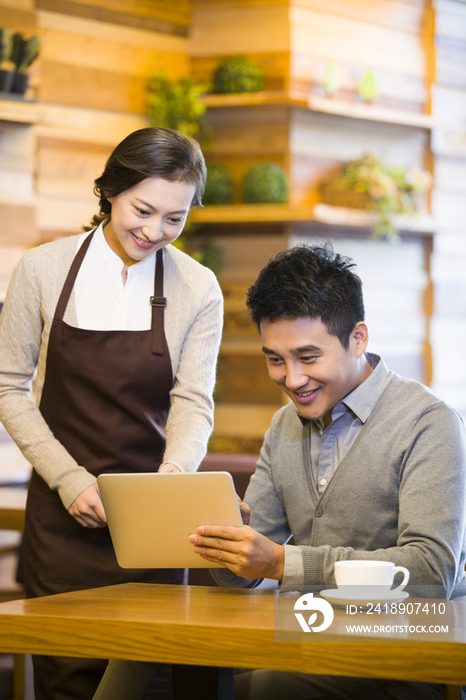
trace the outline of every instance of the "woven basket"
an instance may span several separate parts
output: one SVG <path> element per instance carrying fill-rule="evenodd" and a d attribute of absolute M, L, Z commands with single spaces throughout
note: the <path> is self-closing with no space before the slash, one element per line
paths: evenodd
<path fill-rule="evenodd" d="M 367 209 L 370 202 L 370 199 L 367 193 L 336 187 L 332 182 L 323 182 L 320 187 L 321 195 L 323 203 L 334 206 L 358 209 Z"/>

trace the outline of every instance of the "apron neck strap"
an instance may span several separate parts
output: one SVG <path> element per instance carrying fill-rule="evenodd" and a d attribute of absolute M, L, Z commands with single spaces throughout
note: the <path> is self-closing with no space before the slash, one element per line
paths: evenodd
<path fill-rule="evenodd" d="M 152 354 L 162 355 L 164 352 L 164 310 L 167 303 L 166 299 L 163 295 L 163 249 L 159 249 L 156 254 L 155 276 L 154 287 L 154 296 L 149 297 L 152 310 L 151 329 L 152 341 L 151 345 L 152 349 Z M 56 321 L 62 321 L 67 307 L 76 278 L 83 260 L 91 242 L 94 232 L 93 230 L 82 244 L 72 263 L 59 298 L 56 309 L 54 319 Z"/>
<path fill-rule="evenodd" d="M 154 289 L 154 296 L 149 297 L 152 309 L 152 321 L 151 325 L 152 337 L 152 354 L 162 355 L 164 351 L 164 311 L 167 301 L 163 294 L 163 249 L 159 249 L 156 254 L 156 263 Z"/>
<path fill-rule="evenodd" d="M 54 320 L 62 321 L 78 272 L 89 246 L 94 233 L 94 231 L 92 231 L 82 244 L 72 263 L 63 287 L 55 312 Z"/>

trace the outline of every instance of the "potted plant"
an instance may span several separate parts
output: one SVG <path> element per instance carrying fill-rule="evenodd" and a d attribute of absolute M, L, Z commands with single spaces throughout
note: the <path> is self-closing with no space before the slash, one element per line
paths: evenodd
<path fill-rule="evenodd" d="M 14 74 L 13 71 L 1 68 L 5 62 L 9 61 L 12 49 L 12 39 L 9 30 L 6 28 L 0 28 L 0 92 L 9 92 L 12 86 Z"/>
<path fill-rule="evenodd" d="M 339 176 L 321 183 L 321 193 L 324 203 L 352 208 L 365 208 L 377 213 L 377 222 L 372 233 L 373 238 L 384 236 L 395 238 L 400 235 L 394 221 L 396 215 L 414 215 L 421 209 L 423 196 L 429 188 L 431 181 L 430 173 L 415 167 L 407 169 L 402 167 L 388 168 L 371 153 L 367 152 L 360 157 L 349 162 Z"/>
<path fill-rule="evenodd" d="M 227 205 L 233 203 L 233 180 L 230 172 L 220 165 L 210 163 L 207 167 L 207 178 L 205 190 L 203 197 L 203 203 L 207 205 Z"/>
<path fill-rule="evenodd" d="M 202 100 L 202 96 L 209 87 L 194 77 L 184 77 L 173 83 L 165 76 L 161 74 L 151 79 L 148 85 L 148 103 L 149 117 L 151 125 L 175 129 L 189 136 L 194 136 L 203 129 L 202 117 L 206 109 L 205 105 Z"/>
<path fill-rule="evenodd" d="M 213 76 L 214 93 L 234 93 L 255 92 L 259 91 L 263 88 L 264 78 L 262 69 L 252 61 L 244 56 L 239 55 L 226 58 L 220 61 L 215 70 Z"/>
<path fill-rule="evenodd" d="M 39 53 L 39 41 L 37 36 L 33 36 L 26 40 L 21 32 L 17 32 L 13 35 L 12 42 L 12 49 L 10 58 L 16 67 L 16 71 L 13 82 L 12 92 L 23 95 L 25 94 L 28 84 L 29 76 L 26 71 L 38 57 Z"/>
<path fill-rule="evenodd" d="M 211 269 L 216 275 L 222 267 L 223 262 L 221 249 L 213 243 L 210 236 L 198 235 L 198 226 L 189 219 L 188 219 L 181 235 L 176 240 L 172 242 L 173 246 L 184 252 L 201 264 Z"/>
<path fill-rule="evenodd" d="M 286 173 L 280 165 L 267 162 L 261 162 L 251 167 L 246 173 L 243 179 L 242 188 L 242 198 L 245 203 L 281 203 L 286 202 L 288 195 L 288 183 Z"/>

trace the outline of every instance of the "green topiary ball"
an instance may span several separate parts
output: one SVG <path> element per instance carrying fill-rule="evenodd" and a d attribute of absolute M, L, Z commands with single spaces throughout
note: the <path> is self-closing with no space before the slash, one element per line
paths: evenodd
<path fill-rule="evenodd" d="M 243 56 L 232 56 L 224 59 L 219 63 L 214 72 L 213 80 L 215 93 L 233 93 L 256 92 L 262 89 L 264 80 L 262 69 L 255 63 Z"/>
<path fill-rule="evenodd" d="M 219 165 L 213 164 L 207 166 L 207 178 L 205 190 L 203 197 L 203 203 L 207 205 L 221 205 L 233 203 L 233 182 L 231 174 L 223 167 Z"/>
<path fill-rule="evenodd" d="M 286 173 L 280 165 L 264 162 L 255 165 L 249 169 L 244 177 L 242 187 L 242 198 L 245 203 L 282 203 L 287 201 L 288 189 L 288 183 Z"/>

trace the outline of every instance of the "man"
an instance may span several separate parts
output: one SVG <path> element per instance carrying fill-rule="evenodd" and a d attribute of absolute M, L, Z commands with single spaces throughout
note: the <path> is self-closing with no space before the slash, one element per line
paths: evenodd
<path fill-rule="evenodd" d="M 349 559 L 387 560 L 410 569 L 410 584 L 435 587 L 436 594 L 448 599 L 464 593 L 465 541 L 465 494 L 466 458 L 464 425 L 456 412 L 421 385 L 390 372 L 381 358 L 366 352 L 368 337 L 360 279 L 351 271 L 352 263 L 326 248 L 297 247 L 279 254 L 267 264 L 248 293 L 247 304 L 260 333 L 269 374 L 291 401 L 274 416 L 245 498 L 251 510 L 250 525 L 242 528 L 200 527 L 190 538 L 196 552 L 205 559 L 222 563 L 226 568 L 212 571 L 221 585 L 252 587 L 265 577 L 281 581 L 283 586 L 334 586 L 334 562 Z M 317 676 L 266 671 L 254 671 L 236 676 L 235 699 L 276 700 L 323 698 L 443 698 L 443 685 Z M 296 545 L 285 544 L 292 534 Z"/>
<path fill-rule="evenodd" d="M 221 562 L 225 568 L 211 571 L 220 584 L 230 586 L 253 587 L 266 577 L 298 590 L 301 586 L 334 587 L 334 562 L 351 559 L 387 560 L 408 568 L 412 585 L 435 587 L 435 594 L 449 599 L 464 593 L 466 440 L 463 422 L 456 412 L 421 385 L 390 372 L 381 358 L 366 352 L 368 337 L 360 279 L 351 271 L 352 264 L 326 247 L 297 247 L 281 253 L 267 264 L 248 293 L 247 304 L 260 333 L 270 376 L 291 401 L 274 416 L 242 506 L 245 523 L 250 509 L 250 524 L 240 528 L 203 526 L 189 537 L 195 551 L 207 561 Z M 444 689 L 442 685 L 325 676 L 258 670 L 235 675 L 235 700 L 303 700 L 444 699 Z M 163 687 L 157 695 L 157 665 L 110 662 L 112 684 L 94 700 L 112 700 L 165 698 Z M 285 544 L 292 535 L 296 544 Z"/>

